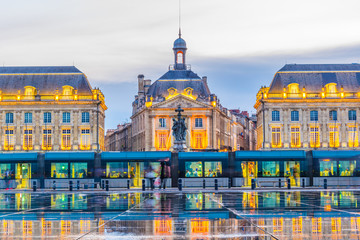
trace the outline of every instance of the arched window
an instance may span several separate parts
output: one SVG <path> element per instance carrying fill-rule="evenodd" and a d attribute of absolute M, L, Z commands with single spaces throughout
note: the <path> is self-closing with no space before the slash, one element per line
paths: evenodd
<path fill-rule="evenodd" d="M 177 63 L 179 64 L 183 64 L 183 52 L 179 51 L 178 53 L 177 51 Z"/>
<path fill-rule="evenodd" d="M 327 93 L 336 93 L 337 91 L 336 83 L 329 83 L 325 85 Z"/>
<path fill-rule="evenodd" d="M 24 95 L 27 96 L 31 96 L 35 95 L 35 89 L 37 88 L 30 86 L 26 86 L 25 89 Z"/>
<path fill-rule="evenodd" d="M 69 96 L 73 94 L 73 87 L 67 85 L 62 87 L 63 88 L 63 92 L 62 95 L 67 96 Z"/>

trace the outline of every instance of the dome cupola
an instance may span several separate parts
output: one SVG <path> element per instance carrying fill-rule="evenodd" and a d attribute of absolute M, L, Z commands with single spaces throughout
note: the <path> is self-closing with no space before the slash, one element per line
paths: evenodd
<path fill-rule="evenodd" d="M 173 49 L 175 58 L 175 62 L 174 69 L 177 70 L 186 70 L 185 60 L 186 52 L 187 49 L 185 40 L 181 38 L 181 31 L 179 28 L 179 38 L 174 41 Z"/>

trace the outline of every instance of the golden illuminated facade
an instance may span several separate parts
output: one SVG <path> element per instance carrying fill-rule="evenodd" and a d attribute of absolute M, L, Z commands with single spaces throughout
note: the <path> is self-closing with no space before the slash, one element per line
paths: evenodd
<path fill-rule="evenodd" d="M 257 149 L 353 149 L 359 147 L 359 126 L 357 118 L 360 105 L 360 64 L 287 64 L 276 73 L 270 87 L 262 87 L 257 94 L 255 107 L 257 111 Z"/>
<path fill-rule="evenodd" d="M 100 90 L 90 86 L 86 76 L 75 67 L 0 67 L 0 103 L 1 107 L 0 116 L 1 129 L 0 134 L 0 150 L 5 151 L 54 151 L 93 150 L 104 150 L 104 121 L 106 106 L 104 100 L 104 96 Z"/>
<path fill-rule="evenodd" d="M 221 106 L 219 101 L 216 95 L 211 93 L 208 86 L 206 77 L 201 78 L 189 68 L 185 61 L 187 47 L 185 42 L 180 36 L 174 43 L 173 49 L 175 58 L 175 64 L 169 67 L 169 71 L 152 84 L 150 80 L 145 80 L 143 75 L 138 75 L 138 92 L 133 103 L 132 128 L 132 151 L 167 151 L 172 150 L 174 139 L 172 132 L 173 119 L 177 113 L 174 110 L 180 105 L 184 110 L 183 114 L 186 119 L 187 130 L 186 139 L 186 144 L 189 151 L 222 150 L 235 150 L 246 149 L 241 140 L 248 137 L 248 132 L 253 130 L 253 122 L 247 127 L 238 118 L 227 109 Z"/>

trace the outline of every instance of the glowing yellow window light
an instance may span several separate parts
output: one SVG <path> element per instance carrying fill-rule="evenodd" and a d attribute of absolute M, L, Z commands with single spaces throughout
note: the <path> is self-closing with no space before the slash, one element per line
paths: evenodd
<path fill-rule="evenodd" d="M 349 147 L 357 147 L 359 146 L 358 135 L 357 127 L 355 126 L 349 126 L 348 131 L 348 143 Z"/>

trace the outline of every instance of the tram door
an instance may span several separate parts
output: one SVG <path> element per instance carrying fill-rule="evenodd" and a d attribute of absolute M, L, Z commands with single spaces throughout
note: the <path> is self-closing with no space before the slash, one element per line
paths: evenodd
<path fill-rule="evenodd" d="M 16 176 L 15 176 L 17 184 L 17 188 L 19 189 L 30 188 L 31 172 L 31 167 L 30 163 L 19 163 L 17 164 L 16 165 Z"/>
<path fill-rule="evenodd" d="M 241 163 L 243 175 L 244 181 L 244 185 L 247 186 L 251 186 L 251 180 L 257 178 L 258 167 L 258 163 L 253 161 L 249 161 L 251 162 L 243 162 Z"/>
<path fill-rule="evenodd" d="M 144 173 L 144 163 L 140 162 L 130 162 L 129 165 L 129 171 L 130 177 L 132 180 L 132 187 L 141 187 L 142 185 L 142 181 Z"/>
<path fill-rule="evenodd" d="M 284 164 L 285 173 L 285 177 L 288 178 L 290 178 L 290 182 L 292 186 L 300 186 L 300 162 L 288 161 L 287 160 Z"/>

